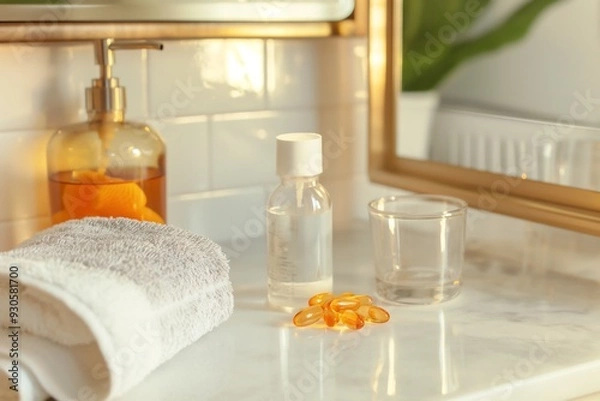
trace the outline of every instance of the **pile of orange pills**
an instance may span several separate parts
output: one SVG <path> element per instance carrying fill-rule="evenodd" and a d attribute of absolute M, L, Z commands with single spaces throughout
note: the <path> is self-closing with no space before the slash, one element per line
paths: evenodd
<path fill-rule="evenodd" d="M 301 310 L 294 316 L 293 321 L 294 325 L 298 327 L 308 326 L 323 320 L 327 327 L 332 327 L 341 324 L 351 329 L 357 330 L 362 328 L 366 322 L 375 323 L 384 323 L 390 320 L 390 314 L 384 309 L 373 304 L 373 299 L 369 295 L 361 294 L 356 294 L 347 292 L 339 295 L 335 295 L 331 293 L 320 293 L 313 296 L 308 300 L 308 307 Z"/>

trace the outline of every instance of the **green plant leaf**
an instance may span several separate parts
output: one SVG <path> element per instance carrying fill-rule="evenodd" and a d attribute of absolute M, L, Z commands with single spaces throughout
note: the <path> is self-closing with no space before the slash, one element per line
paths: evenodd
<path fill-rule="evenodd" d="M 464 12 L 466 3 L 474 0 L 404 0 L 404 7 L 409 9 L 417 6 L 421 9 L 419 21 L 419 29 L 421 38 L 426 32 L 436 36 L 440 27 L 450 24 L 446 16 L 447 13 L 454 14 L 458 12 Z"/>
<path fill-rule="evenodd" d="M 423 1 L 404 0 L 402 13 L 403 22 L 402 31 L 403 35 L 402 39 L 403 43 L 403 48 L 410 48 L 411 45 L 418 37 L 421 31 L 420 29 L 422 25 L 421 21 L 424 10 Z"/>
<path fill-rule="evenodd" d="M 423 69 L 420 75 L 403 81 L 403 91 L 420 91 L 433 89 L 452 70 L 469 59 L 482 54 L 497 50 L 506 45 L 521 40 L 527 33 L 539 15 L 551 6 L 563 0 L 532 0 L 516 11 L 500 25 L 479 37 L 451 46 L 438 61 Z"/>
<path fill-rule="evenodd" d="M 403 25 L 403 60 L 405 64 L 402 69 L 403 81 L 409 83 L 414 81 L 422 74 L 424 69 L 432 68 L 436 64 L 444 60 L 446 54 L 450 49 L 447 38 L 450 34 L 450 45 L 459 41 L 463 34 L 469 30 L 477 15 L 484 11 L 491 0 L 480 0 L 476 2 L 472 0 L 404 0 Z M 473 16 L 473 10 L 469 9 L 474 4 L 478 7 L 474 9 L 479 12 Z M 432 48 L 432 42 L 440 43 Z"/>

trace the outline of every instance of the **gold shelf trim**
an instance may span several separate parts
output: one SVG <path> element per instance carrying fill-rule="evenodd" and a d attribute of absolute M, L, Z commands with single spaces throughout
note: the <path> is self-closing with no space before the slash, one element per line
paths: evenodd
<path fill-rule="evenodd" d="M 61 42 L 88 41 L 109 38 L 132 40 L 141 39 L 150 39 L 154 40 L 224 38 L 311 38 L 337 36 L 366 36 L 367 22 L 366 16 L 368 11 L 367 0 L 358 0 L 353 14 L 345 20 L 333 22 L 74 22 L 38 21 L 16 22 L 0 22 L 0 42 Z"/>

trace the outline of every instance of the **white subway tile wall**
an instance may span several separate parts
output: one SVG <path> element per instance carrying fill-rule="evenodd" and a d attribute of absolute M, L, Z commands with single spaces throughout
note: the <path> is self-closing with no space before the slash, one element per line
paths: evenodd
<path fill-rule="evenodd" d="M 275 171 L 275 161 L 276 135 L 290 130 L 314 132 L 319 130 L 316 113 L 311 110 L 295 111 L 287 110 L 284 111 L 248 112 L 242 113 L 218 115 L 212 121 L 212 131 L 218 133 L 212 136 L 211 153 L 213 160 L 211 181 L 214 188 L 225 188 L 240 187 L 273 183 L 278 180 Z"/>
<path fill-rule="evenodd" d="M 317 56 L 317 48 L 314 41 L 298 40 L 266 40 L 266 77 L 267 105 L 269 109 L 311 108 L 318 103 L 319 88 L 315 84 L 320 71 Z"/>
<path fill-rule="evenodd" d="M 46 176 L 39 173 L 45 169 L 45 146 L 51 131 L 39 130 L 28 130 L 26 131 L 9 131 L 0 133 L 0 222 L 16 219 L 26 219 L 50 214 L 47 188 Z"/>
<path fill-rule="evenodd" d="M 60 102 L 61 93 L 54 93 L 54 102 L 49 102 L 49 92 L 54 83 L 54 70 L 51 66 L 51 48 L 9 44 L 2 44 L 0 48 L 0 57 L 2 68 L 0 79 L 3 89 L 0 98 L 0 130 L 4 131 L 41 128 L 45 127 L 48 113 L 48 109 L 52 109 L 54 103 Z M 24 51 L 16 51 L 21 47 Z"/>
<path fill-rule="evenodd" d="M 211 40 L 167 41 L 163 51 L 125 51 L 117 53 L 115 75 L 127 89 L 127 119 L 146 121 L 161 133 L 167 144 L 168 222 L 207 236 L 220 242 L 234 253 L 244 250 L 246 242 L 264 234 L 264 206 L 269 192 L 278 181 L 275 172 L 275 135 L 292 131 L 315 131 L 324 134 L 325 182 L 334 200 L 334 222 L 339 229 L 357 216 L 366 217 L 366 198 L 385 194 L 384 188 L 367 184 L 367 123 L 366 42 L 364 38 L 329 38 L 301 40 Z M 91 44 L 69 44 L 45 46 L 22 44 L 1 44 L 0 109 L 0 250 L 8 249 L 50 224 L 45 165 L 45 143 L 55 128 L 86 119 L 84 90 L 97 75 Z"/>
<path fill-rule="evenodd" d="M 165 142 L 168 154 L 167 159 L 167 190 L 170 195 L 180 195 L 200 192 L 210 190 L 210 168 L 211 164 L 209 146 L 209 125 L 207 116 L 199 116 L 191 118 L 182 118 L 171 121 L 150 121 L 149 125 L 160 132 Z M 177 155 L 186 155 L 181 158 Z M 170 155 L 175 157 L 168 157 Z"/>
<path fill-rule="evenodd" d="M 265 82 L 264 42 L 260 40 L 232 40 L 220 39 L 213 40 L 173 42 L 167 43 L 163 52 L 150 51 L 148 55 L 148 93 L 149 115 L 154 118 L 161 119 L 183 116 L 261 110 L 265 110 Z"/>

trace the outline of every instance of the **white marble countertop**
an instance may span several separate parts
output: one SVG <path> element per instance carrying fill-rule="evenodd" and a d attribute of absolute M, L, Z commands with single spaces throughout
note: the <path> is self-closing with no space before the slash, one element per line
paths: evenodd
<path fill-rule="evenodd" d="M 457 298 L 440 306 L 389 306 L 391 321 L 382 325 L 369 325 L 357 332 L 292 327 L 290 315 L 270 310 L 266 304 L 266 277 L 264 241 L 258 238 L 252 246 L 231 261 L 231 275 L 235 291 L 235 311 L 230 320 L 183 351 L 152 374 L 119 401 L 184 401 L 215 400 L 307 401 L 460 400 L 565 400 L 600 391 L 600 282 L 537 271 L 534 276 L 492 261 L 470 259 L 465 267 L 463 291 Z M 367 226 L 359 223 L 355 229 L 336 234 L 334 244 L 334 290 L 375 294 Z"/>

